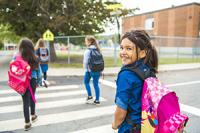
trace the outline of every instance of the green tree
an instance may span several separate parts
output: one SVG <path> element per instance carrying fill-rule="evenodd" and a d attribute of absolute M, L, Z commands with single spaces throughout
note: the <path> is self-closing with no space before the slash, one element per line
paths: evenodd
<path fill-rule="evenodd" d="M 0 40 L 0 50 L 2 50 L 4 46 L 3 42 Z"/>
<path fill-rule="evenodd" d="M 55 36 L 60 35 L 80 35 L 102 33 L 104 30 L 104 26 L 106 22 L 112 20 L 112 16 L 110 13 L 113 9 L 107 9 L 105 3 L 100 0 L 0 0 L 0 23 L 10 23 L 11 27 L 16 34 L 20 36 L 27 36 L 35 41 L 42 36 L 43 33 L 48 29 L 49 29 L 53 32 Z M 51 46 L 51 56 L 53 62 L 56 58 L 55 51 L 53 45 L 49 45 Z M 126 15 L 128 10 L 122 10 L 122 11 Z M 113 4 L 108 2 L 107 2 L 106 5 Z"/>
<path fill-rule="evenodd" d="M 2 48 L 3 46 L 3 42 L 9 42 L 18 43 L 19 39 L 20 41 L 20 36 L 16 35 L 15 32 L 13 32 L 10 25 L 8 24 L 2 25 L 4 24 L 0 24 L 0 32 L 1 30 L 0 35 L 0 40 Z"/>

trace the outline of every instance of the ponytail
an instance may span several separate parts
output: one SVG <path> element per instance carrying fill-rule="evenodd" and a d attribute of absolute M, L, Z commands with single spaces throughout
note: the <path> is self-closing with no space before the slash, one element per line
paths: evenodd
<path fill-rule="evenodd" d="M 158 57 L 156 49 L 153 45 L 152 47 L 147 50 L 146 57 L 144 59 L 144 63 L 151 67 L 154 71 L 156 74 L 158 71 Z"/>

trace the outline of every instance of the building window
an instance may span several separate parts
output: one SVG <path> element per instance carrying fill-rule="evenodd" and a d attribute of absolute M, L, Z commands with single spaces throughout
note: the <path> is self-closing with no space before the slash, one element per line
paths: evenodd
<path fill-rule="evenodd" d="M 145 20 L 145 29 L 148 30 L 153 30 L 154 26 L 154 18 L 149 18 Z"/>

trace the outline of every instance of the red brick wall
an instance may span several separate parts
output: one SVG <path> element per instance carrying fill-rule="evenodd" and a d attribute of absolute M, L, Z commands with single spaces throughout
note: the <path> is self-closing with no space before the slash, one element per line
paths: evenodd
<path fill-rule="evenodd" d="M 191 4 L 189 5 L 173 8 L 168 9 L 164 10 L 161 10 L 157 12 L 143 14 L 130 17 L 127 17 L 122 20 L 122 32 L 130 31 L 132 29 L 140 28 L 144 29 L 144 26 L 145 20 L 149 15 L 153 16 L 154 20 L 154 27 L 153 31 L 151 31 L 153 35 L 160 36 L 172 36 L 191 37 L 198 37 L 199 31 L 198 32 L 200 13 L 200 5 L 195 4 Z"/>

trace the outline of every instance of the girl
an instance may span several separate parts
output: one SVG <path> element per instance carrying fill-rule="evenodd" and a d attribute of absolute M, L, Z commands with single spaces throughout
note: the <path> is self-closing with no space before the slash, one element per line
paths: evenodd
<path fill-rule="evenodd" d="M 20 55 L 24 61 L 25 60 L 30 65 L 32 72 L 30 83 L 34 96 L 35 94 L 37 84 L 36 80 L 37 78 L 36 71 L 38 68 L 38 63 L 37 58 L 34 53 L 34 49 L 32 41 L 27 38 L 25 38 L 21 40 L 19 44 L 19 51 L 18 55 Z M 30 129 L 31 127 L 30 118 L 29 109 L 29 105 L 31 109 L 31 118 L 32 122 L 35 122 L 37 120 L 37 116 L 35 112 L 35 103 L 32 98 L 30 92 L 28 88 L 27 89 L 25 93 L 22 97 L 23 101 L 23 111 L 25 119 L 25 123 L 24 130 L 26 131 Z"/>
<path fill-rule="evenodd" d="M 42 68 L 43 77 L 44 81 L 42 82 L 45 87 L 48 87 L 46 86 L 50 84 L 48 83 L 47 78 L 48 65 L 49 59 L 49 52 L 47 48 L 45 47 L 45 43 L 43 39 L 39 39 L 37 42 L 35 50 L 36 50 L 36 54 L 39 58 L 40 64 L 41 70 Z"/>
<path fill-rule="evenodd" d="M 88 61 L 90 57 L 90 55 L 91 49 L 95 49 L 99 51 L 100 53 L 100 50 L 96 40 L 93 36 L 87 36 L 85 39 L 85 43 L 88 48 L 85 52 L 84 55 L 83 64 L 84 70 L 85 68 L 84 84 L 87 91 L 88 96 L 86 100 L 86 103 L 93 103 L 97 105 L 101 104 L 100 103 L 99 96 L 100 98 L 100 95 L 99 80 L 101 73 L 102 72 L 92 72 L 89 67 L 88 62 Z M 93 100 L 92 94 L 91 91 L 90 85 L 89 85 L 91 77 L 93 78 L 93 84 L 95 91 L 96 97 L 94 101 Z"/>
<path fill-rule="evenodd" d="M 137 74 L 131 71 L 127 70 L 123 70 L 118 74 L 117 83 L 116 81 L 117 87 L 115 101 L 115 102 L 117 106 L 114 115 L 114 119 L 112 124 L 112 128 L 116 130 L 117 128 L 119 133 L 140 133 L 141 123 L 141 96 L 143 84 L 143 82 L 137 75 Z M 128 32 L 124 34 L 121 40 L 120 49 L 120 56 L 122 63 L 123 64 L 122 69 L 126 67 L 138 67 L 141 71 L 145 71 L 150 70 L 154 75 L 157 71 L 158 63 L 158 59 L 156 50 L 152 44 L 151 44 L 149 35 L 144 31 L 142 30 L 138 30 L 134 31 Z"/>

